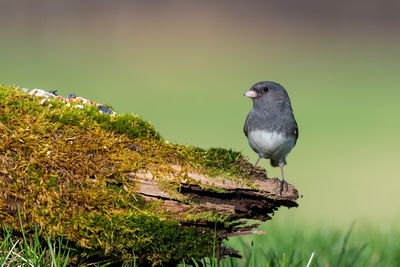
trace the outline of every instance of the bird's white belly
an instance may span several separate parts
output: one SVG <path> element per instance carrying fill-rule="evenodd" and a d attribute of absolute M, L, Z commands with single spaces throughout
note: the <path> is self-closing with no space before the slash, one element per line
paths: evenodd
<path fill-rule="evenodd" d="M 286 136 L 283 134 L 276 132 L 270 132 L 263 130 L 256 130 L 250 132 L 248 136 L 248 141 L 250 146 L 259 154 L 266 158 L 286 157 L 289 152 L 291 151 L 295 144 L 295 138 Z"/>

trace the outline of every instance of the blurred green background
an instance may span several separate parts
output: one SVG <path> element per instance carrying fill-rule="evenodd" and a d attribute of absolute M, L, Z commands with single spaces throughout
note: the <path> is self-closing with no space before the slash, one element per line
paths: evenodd
<path fill-rule="evenodd" d="M 252 105 L 251 101 L 241 96 L 251 85 L 262 80 L 276 81 L 285 86 L 290 96 L 300 132 L 298 143 L 289 156 L 285 174 L 289 182 L 294 184 L 304 196 L 299 202 L 300 208 L 278 211 L 273 220 L 295 226 L 327 225 L 347 229 L 353 221 L 378 229 L 387 228 L 399 230 L 400 214 L 400 183 L 398 150 L 400 146 L 399 100 L 400 70 L 398 3 L 390 0 L 382 1 L 378 4 L 373 1 L 334 2 L 324 3 L 310 0 L 300 4 L 294 1 L 282 3 L 273 1 L 157 1 L 153 2 L 129 1 L 0 1 L 0 82 L 28 88 L 55 89 L 63 96 L 73 93 L 92 100 L 112 105 L 117 112 L 138 114 L 152 123 L 166 139 L 179 143 L 205 147 L 224 147 L 242 151 L 253 162 L 257 157 L 249 147 L 242 130 L 245 118 Z M 280 176 L 279 169 L 273 169 L 265 159 L 261 164 L 267 169 L 269 176 Z"/>

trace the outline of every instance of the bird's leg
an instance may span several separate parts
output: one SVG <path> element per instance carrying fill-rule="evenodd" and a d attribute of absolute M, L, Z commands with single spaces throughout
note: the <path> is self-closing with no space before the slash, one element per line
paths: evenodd
<path fill-rule="evenodd" d="M 284 162 L 280 162 L 279 164 L 281 171 L 282 177 L 280 189 L 280 194 L 282 194 L 283 188 L 284 184 L 287 192 L 288 190 L 288 184 L 285 180 L 284 177 L 284 173 L 283 169 L 284 165 Z"/>
<path fill-rule="evenodd" d="M 256 166 L 259 162 L 262 157 L 260 155 L 254 165 L 255 168 Z"/>

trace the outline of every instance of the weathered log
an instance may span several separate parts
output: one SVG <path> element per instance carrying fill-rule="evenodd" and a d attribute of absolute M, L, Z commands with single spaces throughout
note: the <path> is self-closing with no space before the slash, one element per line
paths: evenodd
<path fill-rule="evenodd" d="M 227 215 L 225 222 L 234 222 L 239 219 L 251 219 L 263 221 L 269 220 L 275 211 L 281 206 L 290 208 L 299 206 L 295 201 L 299 198 L 298 190 L 290 183 L 286 189 L 281 192 L 281 181 L 277 178 L 267 178 L 265 171 L 261 168 L 255 167 L 252 171 L 253 182 L 251 187 L 245 184 L 240 185 L 220 177 L 215 177 L 211 180 L 200 173 L 188 173 L 188 176 L 197 183 L 189 183 L 186 181 L 182 181 L 180 191 L 183 195 L 187 196 L 189 201 L 196 203 L 195 207 L 199 212 L 216 211 L 222 216 Z M 153 201 L 157 199 L 163 199 L 163 208 L 178 215 L 193 209 L 193 205 L 183 203 L 178 199 L 159 189 L 156 179 L 149 173 L 133 173 L 129 176 L 139 178 L 140 182 L 140 186 L 139 193 L 148 201 Z M 230 228 L 217 228 L 218 245 L 221 246 L 221 240 L 234 236 L 241 236 L 255 234 L 264 234 L 263 231 L 252 230 L 260 225 L 258 223 L 242 226 L 247 223 L 238 223 L 232 223 Z M 221 256 L 229 255 L 231 256 L 240 257 L 240 253 L 231 249 L 224 248 L 220 247 Z M 196 222 L 191 223 L 181 222 L 188 226 L 193 226 L 208 227 L 211 231 L 214 227 L 214 224 L 207 224 Z M 199 184 L 207 184 L 212 186 L 215 190 L 209 190 L 201 187 Z M 180 166 L 172 166 L 179 170 Z"/>

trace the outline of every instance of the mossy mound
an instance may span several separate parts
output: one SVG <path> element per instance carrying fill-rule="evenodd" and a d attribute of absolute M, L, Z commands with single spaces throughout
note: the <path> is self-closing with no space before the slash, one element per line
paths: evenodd
<path fill-rule="evenodd" d="M 140 182 L 132 173 L 151 173 L 160 189 L 173 195 L 183 202 L 187 201 L 186 196 L 180 193 L 181 182 L 190 180 L 188 173 L 195 172 L 207 176 L 218 175 L 236 183 L 251 183 L 249 176 L 251 165 L 239 152 L 217 148 L 207 150 L 165 142 L 151 124 L 134 115 L 106 115 L 98 112 L 97 107 L 87 105 L 82 109 L 66 105 L 58 99 L 51 99 L 41 104 L 40 99 L 11 86 L 0 86 L 0 219 L 7 224 L 14 224 L 17 231 L 16 208 L 20 207 L 25 229 L 29 230 L 36 224 L 41 235 L 55 238 L 62 235 L 82 250 L 84 255 L 98 255 L 132 262 L 134 252 L 139 261 L 159 265 L 193 257 L 197 259 L 210 255 L 213 240 L 212 233 L 189 227 L 181 227 L 183 221 L 196 219 L 211 223 L 219 217 L 211 213 L 198 214 L 195 209 L 180 216 L 161 208 L 162 200 L 147 202 L 138 194 Z M 202 184 L 198 181 L 190 181 L 203 187 L 212 188 L 209 184 Z"/>

